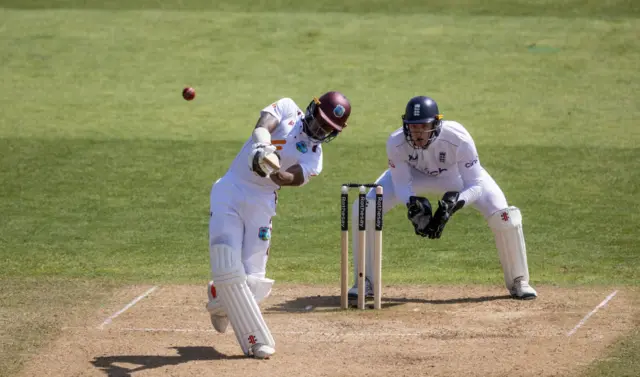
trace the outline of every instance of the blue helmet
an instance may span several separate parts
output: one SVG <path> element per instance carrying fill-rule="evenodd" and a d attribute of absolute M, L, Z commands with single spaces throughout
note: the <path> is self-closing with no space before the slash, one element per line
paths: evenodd
<path fill-rule="evenodd" d="M 442 116 L 439 112 L 437 104 L 432 98 L 424 96 L 416 96 L 409 100 L 406 106 L 405 112 L 402 116 L 403 122 L 403 130 L 406 140 L 412 147 L 426 149 L 435 139 L 441 131 L 442 125 Z M 426 124 L 431 122 L 433 125 L 433 131 L 430 135 L 427 143 L 422 147 L 417 147 L 413 139 L 409 130 L 409 124 Z"/>

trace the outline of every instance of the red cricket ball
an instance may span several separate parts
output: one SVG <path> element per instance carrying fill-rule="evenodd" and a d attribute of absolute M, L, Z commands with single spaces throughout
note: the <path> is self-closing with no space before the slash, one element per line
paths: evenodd
<path fill-rule="evenodd" d="M 195 90 L 191 87 L 185 87 L 182 92 L 182 95 L 185 100 L 189 101 L 194 99 L 196 95 L 196 94 Z"/>

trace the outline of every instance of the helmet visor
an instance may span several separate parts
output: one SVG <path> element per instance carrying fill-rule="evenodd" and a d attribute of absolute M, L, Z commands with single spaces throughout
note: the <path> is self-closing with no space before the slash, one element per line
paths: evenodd
<path fill-rule="evenodd" d="M 431 139 L 434 132 L 436 131 L 435 126 L 435 121 L 427 123 L 414 123 L 405 125 L 408 127 L 409 138 L 416 148 L 422 148 L 426 147 Z"/>
<path fill-rule="evenodd" d="M 326 123 L 319 117 L 314 117 L 310 119 L 306 118 L 307 125 L 306 130 L 309 137 L 317 141 L 322 141 L 332 134 L 335 130 L 332 126 Z"/>

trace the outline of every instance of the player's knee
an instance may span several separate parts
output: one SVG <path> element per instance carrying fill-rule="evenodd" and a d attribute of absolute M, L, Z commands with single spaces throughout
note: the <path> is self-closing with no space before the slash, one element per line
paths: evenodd
<path fill-rule="evenodd" d="M 213 281 L 216 286 L 238 284 L 240 284 L 246 281 L 246 275 L 244 267 L 241 261 L 241 253 L 239 250 L 235 250 L 229 246 L 224 244 L 215 244 L 210 247 L 210 254 L 211 270 L 213 277 Z"/>

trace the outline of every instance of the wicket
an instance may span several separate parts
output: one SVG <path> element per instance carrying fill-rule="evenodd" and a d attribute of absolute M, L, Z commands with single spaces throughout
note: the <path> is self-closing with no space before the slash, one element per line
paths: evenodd
<path fill-rule="evenodd" d="M 373 279 L 374 309 L 381 309 L 381 289 L 382 285 L 381 272 L 382 246 L 383 211 L 383 187 L 375 184 L 368 184 L 346 183 L 341 186 L 341 309 L 348 309 L 348 276 L 349 262 L 348 207 L 349 205 L 348 194 L 350 188 L 359 188 L 358 217 L 358 226 L 359 250 L 352 251 L 358 253 L 358 274 L 357 278 L 358 288 L 358 298 L 357 305 L 358 309 L 365 309 L 365 289 L 366 285 L 365 281 L 366 273 L 366 206 L 367 202 L 366 197 L 366 189 L 376 187 L 375 214 L 375 231 L 374 244 Z"/>

